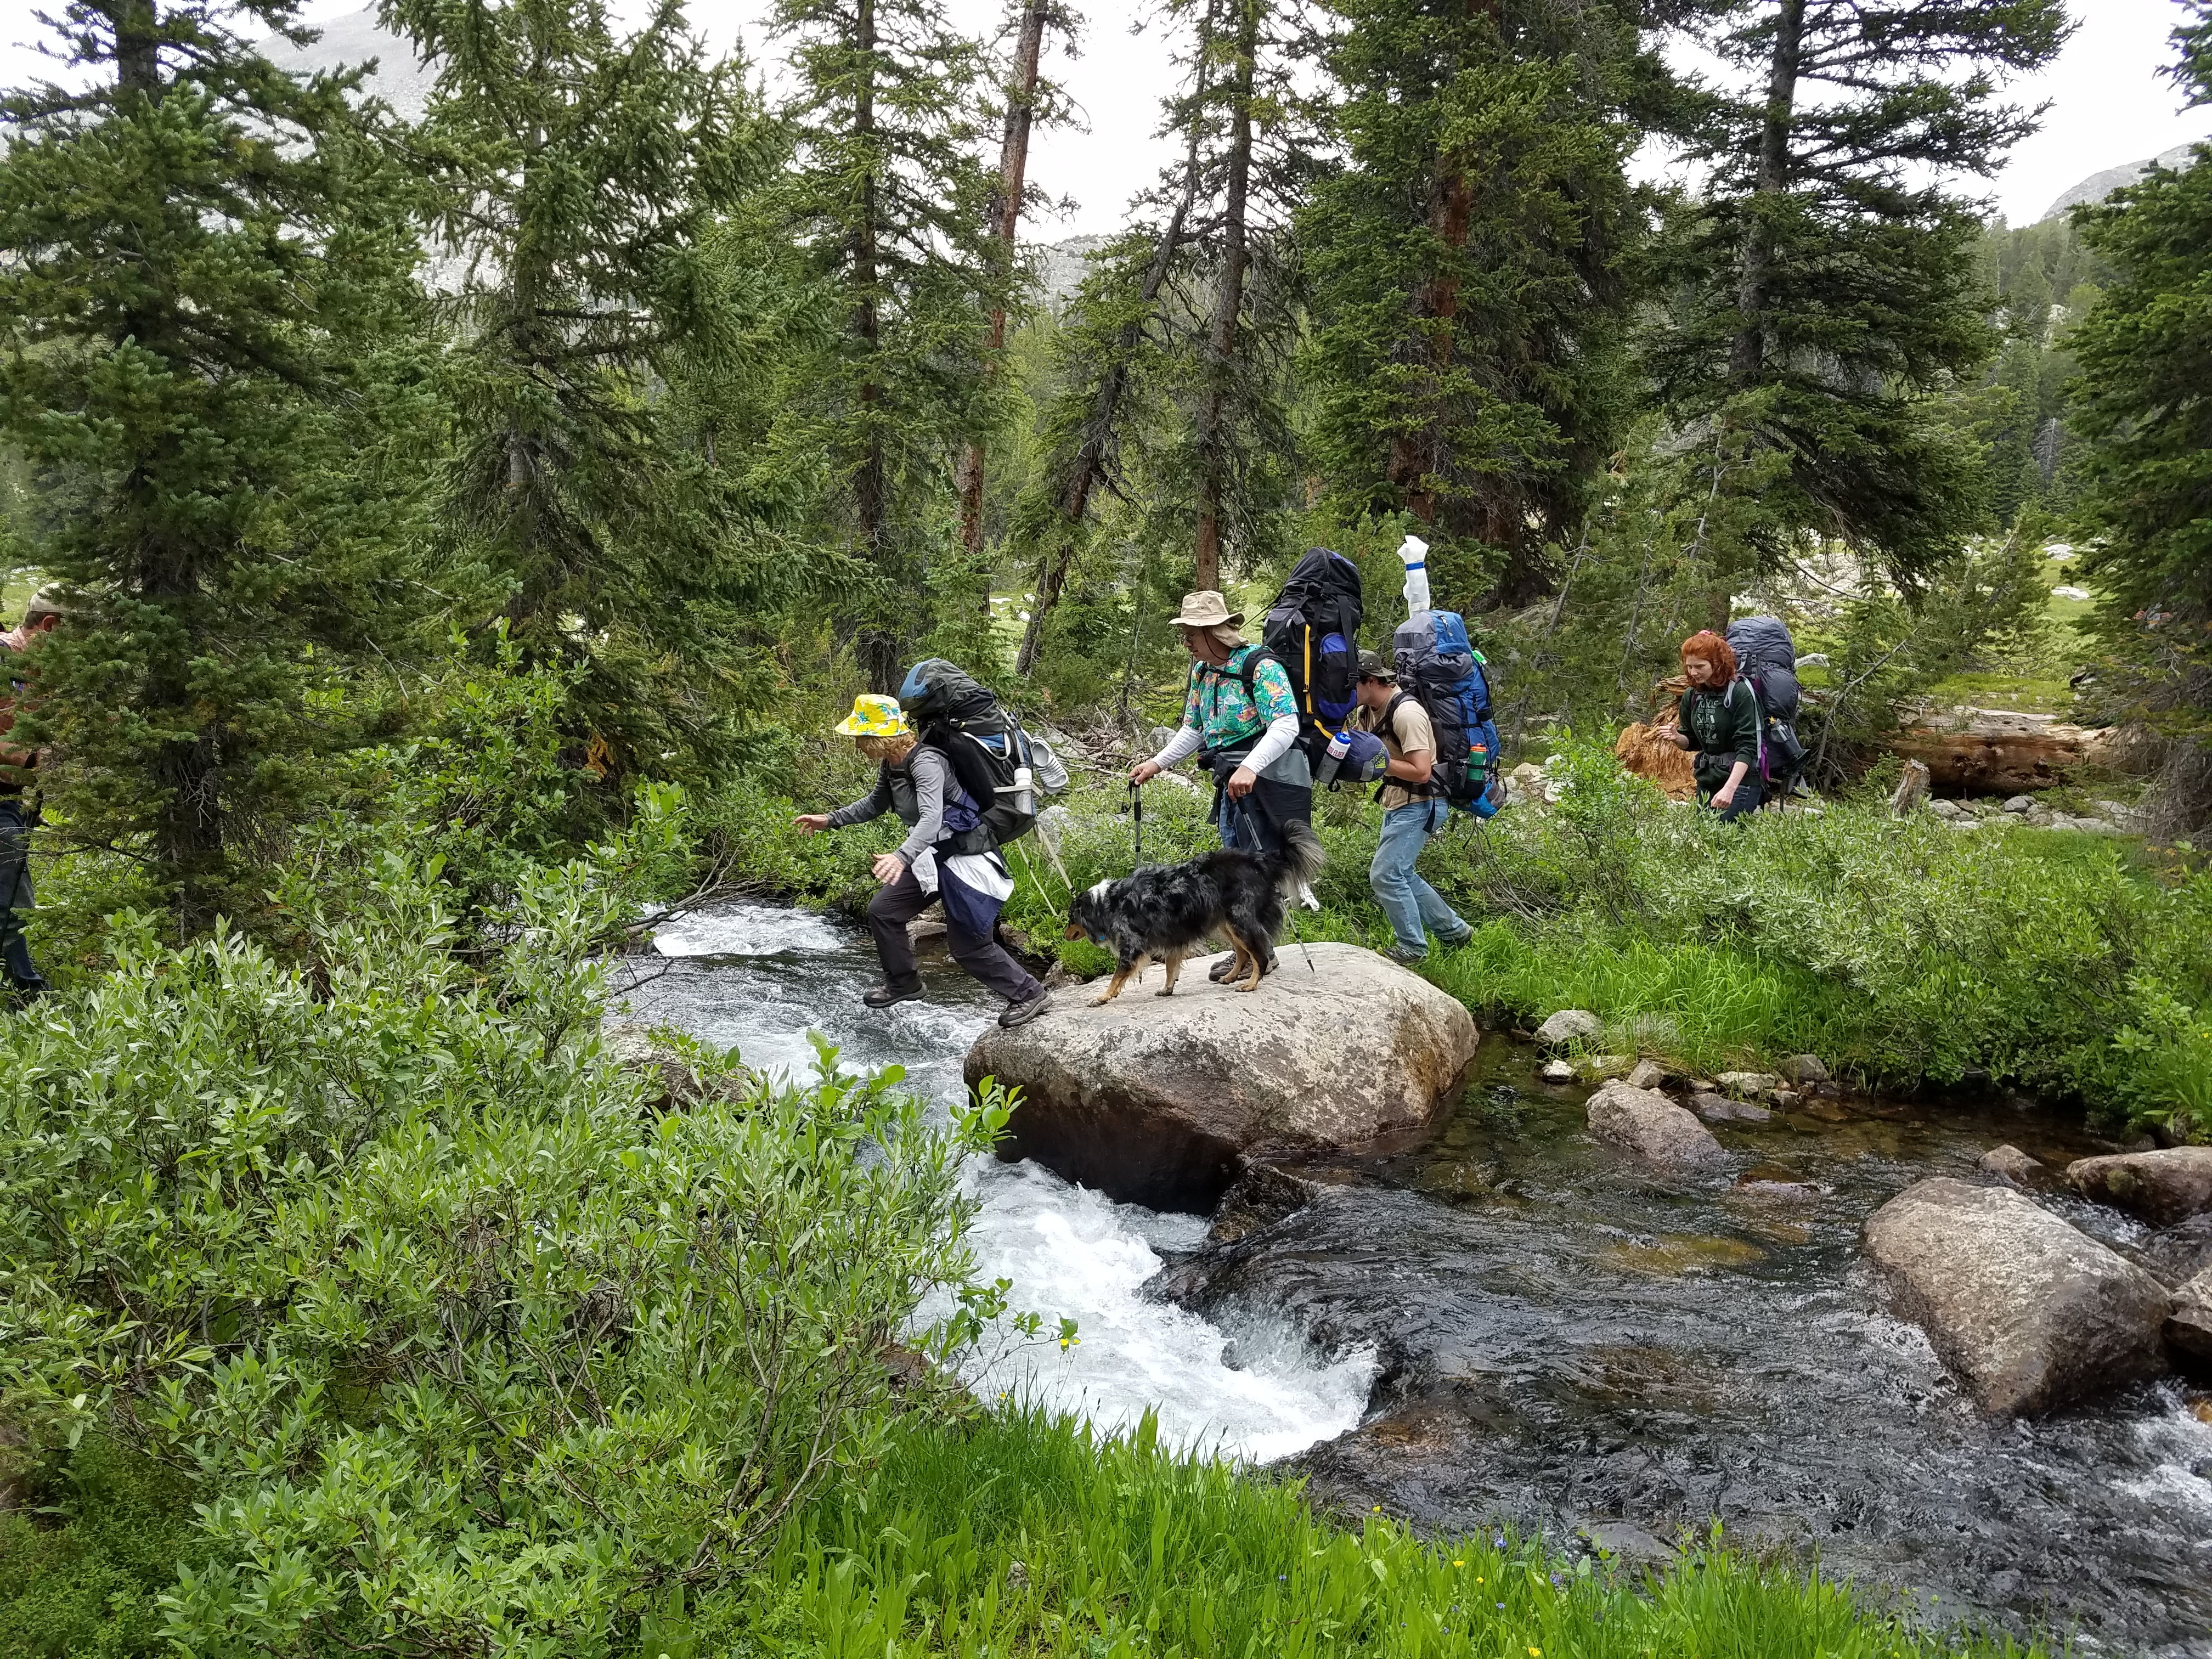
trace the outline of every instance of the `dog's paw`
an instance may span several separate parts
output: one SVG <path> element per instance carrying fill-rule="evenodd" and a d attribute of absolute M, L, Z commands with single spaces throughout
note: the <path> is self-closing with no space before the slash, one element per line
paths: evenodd
<path fill-rule="evenodd" d="M 1089 1006 L 1095 1007 L 1103 1006 L 1115 1000 L 1113 994 L 1107 994 L 1094 998 L 1090 1000 Z"/>
<path fill-rule="evenodd" d="M 1172 987 L 1158 990 L 1153 994 L 1157 997 L 1170 997 L 1175 994 Z"/>

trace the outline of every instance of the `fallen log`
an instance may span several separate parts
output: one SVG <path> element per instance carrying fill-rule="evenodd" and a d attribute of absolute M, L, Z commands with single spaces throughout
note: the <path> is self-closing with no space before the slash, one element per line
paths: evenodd
<path fill-rule="evenodd" d="M 1934 787 L 1947 793 L 2008 794 L 2049 788 L 2064 781 L 2067 773 L 2085 766 L 2125 770 L 2128 748 L 2118 729 L 2086 727 L 2061 721 L 2056 716 L 1968 708 L 1923 713 L 1911 725 L 1890 735 L 1881 745 L 1890 752 L 1927 766 Z"/>

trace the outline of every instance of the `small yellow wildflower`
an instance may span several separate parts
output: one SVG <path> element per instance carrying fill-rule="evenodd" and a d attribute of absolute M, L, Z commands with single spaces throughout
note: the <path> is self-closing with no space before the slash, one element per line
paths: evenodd
<path fill-rule="evenodd" d="M 1534 1659 L 1540 1659 L 1541 1649 L 1533 1645 L 1528 1648 L 1528 1654 Z"/>

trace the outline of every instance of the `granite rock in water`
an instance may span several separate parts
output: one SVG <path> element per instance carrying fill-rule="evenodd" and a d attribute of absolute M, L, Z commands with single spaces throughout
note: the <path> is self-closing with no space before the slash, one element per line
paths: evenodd
<path fill-rule="evenodd" d="M 1249 994 L 1207 981 L 1205 959 L 1188 963 L 1171 999 L 1157 996 L 1164 971 L 1156 967 L 1103 1006 L 1079 993 L 1061 994 L 1047 1012 L 1013 1030 L 989 1027 L 967 1055 L 963 1072 L 971 1088 L 987 1075 L 1022 1092 L 998 1152 L 1007 1162 L 1028 1158 L 1117 1200 L 1206 1215 L 1249 1164 L 1353 1146 L 1426 1128 L 1474 1053 L 1478 1033 L 1467 1008 L 1450 995 L 1371 951 L 1341 943 L 1317 943 L 1305 954 L 1284 951 L 1280 967 Z"/>
<path fill-rule="evenodd" d="M 2114 1385 L 2160 1374 L 2166 1369 L 2161 1335 L 2171 1298 L 2152 1276 L 2016 1191 L 1939 1176 L 1917 1183 L 1882 1206 L 1865 1224 L 1864 1245 L 1898 1315 L 1922 1327 L 1939 1356 L 1988 1412 L 2019 1414 L 2041 1412 Z"/>
<path fill-rule="evenodd" d="M 2172 1225 L 2212 1208 L 2212 1146 L 2192 1146 L 2093 1158 L 2075 1161 L 2065 1170 L 2066 1182 L 2085 1196 L 2126 1210 L 2157 1225 Z"/>
<path fill-rule="evenodd" d="M 2015 1146 L 2008 1144 L 1991 1149 L 1980 1158 L 1978 1167 L 1984 1172 L 1998 1176 L 2014 1186 L 2025 1187 L 2031 1185 L 2045 1170 L 2045 1166 L 2038 1160 Z"/>
<path fill-rule="evenodd" d="M 1676 1170 L 1704 1168 L 1724 1162 L 1727 1153 L 1696 1116 L 1656 1092 L 1615 1081 L 1606 1084 L 1591 1097 L 1587 1108 L 1588 1127 L 1600 1139 L 1622 1147 L 1658 1167 Z"/>

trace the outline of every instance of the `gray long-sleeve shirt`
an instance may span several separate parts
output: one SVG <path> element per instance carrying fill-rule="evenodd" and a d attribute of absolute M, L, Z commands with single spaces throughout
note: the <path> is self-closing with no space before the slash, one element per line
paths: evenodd
<path fill-rule="evenodd" d="M 891 811 L 911 827 L 896 853 L 910 868 L 922 852 L 943 838 L 944 803 L 951 779 L 950 763 L 937 750 L 916 747 L 897 769 L 887 764 L 880 769 L 876 786 L 868 795 L 829 814 L 828 827 L 833 830 L 869 821 Z"/>

